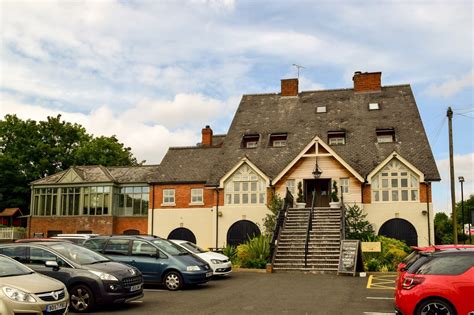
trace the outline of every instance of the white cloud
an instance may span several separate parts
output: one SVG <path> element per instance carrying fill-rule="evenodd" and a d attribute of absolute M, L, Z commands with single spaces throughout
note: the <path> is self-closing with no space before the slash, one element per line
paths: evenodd
<path fill-rule="evenodd" d="M 110 106 L 105 105 L 98 107 L 91 112 L 85 113 L 59 111 L 44 107 L 21 103 L 22 99 L 0 92 L 0 116 L 3 117 L 7 114 L 15 114 L 22 119 L 45 120 L 47 116 L 54 116 L 61 114 L 63 120 L 73 123 L 77 123 L 86 128 L 87 132 L 97 136 L 109 136 L 116 135 L 119 141 L 132 148 L 132 152 L 139 161 L 146 160 L 148 164 L 159 163 L 170 146 L 187 146 L 194 145 L 201 140 L 200 131 L 204 125 L 214 121 L 225 111 L 233 112 L 237 99 L 234 98 L 225 103 L 199 95 L 179 95 L 172 101 L 146 100 L 125 112 L 121 113 L 114 112 Z M 195 123 L 180 125 L 180 115 L 185 115 L 187 120 Z"/>
<path fill-rule="evenodd" d="M 444 82 L 440 84 L 436 85 L 431 85 L 426 92 L 432 96 L 437 96 L 448 97 L 454 95 L 462 90 L 466 88 L 474 87 L 474 69 L 470 69 L 472 70 L 459 78 L 449 78 Z"/>
<path fill-rule="evenodd" d="M 468 199 L 470 195 L 474 194 L 474 153 L 469 153 L 467 154 L 454 156 L 455 182 L 455 188 L 456 202 L 461 201 L 461 195 L 460 184 L 458 180 L 458 176 L 463 176 L 465 180 L 464 185 L 464 200 Z M 451 212 L 451 199 L 450 172 L 449 159 L 438 160 L 437 165 L 442 179 L 440 183 L 433 183 L 433 199 L 436 211 L 444 211 Z"/>

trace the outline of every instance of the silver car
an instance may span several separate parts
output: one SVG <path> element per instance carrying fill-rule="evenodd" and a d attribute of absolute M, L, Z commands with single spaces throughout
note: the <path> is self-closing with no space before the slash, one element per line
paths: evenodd
<path fill-rule="evenodd" d="M 69 295 L 63 283 L 49 277 L 36 273 L 31 269 L 12 259 L 0 254 L 0 314 L 11 315 L 20 313 L 37 314 L 67 314 L 69 305 Z"/>

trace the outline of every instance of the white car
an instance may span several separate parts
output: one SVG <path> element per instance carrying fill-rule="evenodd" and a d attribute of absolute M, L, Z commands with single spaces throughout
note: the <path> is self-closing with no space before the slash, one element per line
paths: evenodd
<path fill-rule="evenodd" d="M 213 271 L 213 275 L 226 275 L 232 272 L 232 265 L 230 259 L 226 256 L 222 254 L 214 252 L 204 250 L 199 247 L 195 244 L 191 242 L 182 240 L 169 240 L 172 242 L 180 246 L 189 252 L 197 256 L 208 263 L 211 267 Z"/>

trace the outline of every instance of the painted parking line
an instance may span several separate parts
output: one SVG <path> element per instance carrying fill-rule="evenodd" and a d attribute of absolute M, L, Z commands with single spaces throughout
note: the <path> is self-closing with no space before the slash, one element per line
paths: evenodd
<path fill-rule="evenodd" d="M 364 312 L 364 314 L 369 315 L 393 315 L 396 313 L 392 312 Z"/>
<path fill-rule="evenodd" d="M 395 289 L 395 280 L 397 276 L 396 274 L 390 274 L 388 275 L 370 275 L 368 279 L 367 285 L 367 289 L 380 289 L 391 290 Z"/>
<path fill-rule="evenodd" d="M 372 300 L 394 300 L 394 298 L 392 297 L 367 297 L 367 299 Z"/>

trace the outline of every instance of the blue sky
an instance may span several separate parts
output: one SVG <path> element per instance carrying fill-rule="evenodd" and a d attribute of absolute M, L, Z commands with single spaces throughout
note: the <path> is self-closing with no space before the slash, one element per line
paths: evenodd
<path fill-rule="evenodd" d="M 353 71 L 382 71 L 382 85 L 411 83 L 443 181 L 434 186 L 435 210 L 449 209 L 447 122 L 446 111 L 448 105 L 454 107 L 455 162 L 456 174 L 466 177 L 465 196 L 474 193 L 474 75 L 473 2 L 469 1 L 242 1 L 225 0 L 161 1 L 20 1 L 5 0 L 0 3 L 1 24 L 0 63 L 0 115 L 15 114 L 24 119 L 30 118 L 38 120 L 61 113 L 66 120 L 79 123 L 96 135 L 117 135 L 120 141 L 131 147 L 136 158 L 158 164 L 169 146 L 192 145 L 200 140 L 200 128 L 209 123 L 216 133 L 226 133 L 242 94 L 279 92 L 280 79 L 296 76 L 295 63 L 305 66 L 300 75 L 300 90 L 351 88 Z"/>

